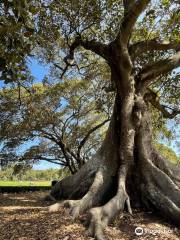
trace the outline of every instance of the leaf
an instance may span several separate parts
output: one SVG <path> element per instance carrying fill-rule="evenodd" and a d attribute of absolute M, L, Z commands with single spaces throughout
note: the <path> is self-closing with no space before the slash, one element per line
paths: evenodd
<path fill-rule="evenodd" d="M 34 6 L 30 6 L 29 9 L 30 12 L 34 15 L 36 15 L 40 10 L 40 8 Z"/>

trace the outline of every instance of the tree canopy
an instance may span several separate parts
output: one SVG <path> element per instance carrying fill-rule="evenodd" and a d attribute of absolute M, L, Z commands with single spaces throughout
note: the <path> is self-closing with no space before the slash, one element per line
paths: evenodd
<path fill-rule="evenodd" d="M 28 92 L 33 91 L 33 87 L 25 88 L 33 83 L 33 78 L 28 68 L 28 57 L 33 56 L 43 62 L 51 65 L 51 77 L 46 77 L 43 82 L 44 86 L 55 84 L 65 78 L 68 86 L 68 81 L 72 79 L 77 79 L 77 81 L 86 81 L 85 85 L 89 86 L 94 84 L 94 92 L 100 89 L 104 92 L 101 97 L 96 96 L 96 104 L 102 105 L 107 102 L 104 98 L 109 98 L 110 92 L 113 91 L 113 83 L 109 81 L 110 77 L 108 64 L 100 57 L 107 58 L 101 55 L 99 46 L 103 48 L 101 42 L 108 43 L 112 41 L 117 37 L 117 33 L 119 29 L 119 22 L 123 17 L 124 6 L 122 1 L 60 1 L 30 1 L 23 0 L 19 1 L 2 1 L 0 6 L 1 16 L 1 25 L 0 29 L 1 33 L 1 79 L 8 83 L 14 83 L 19 90 L 19 101 L 21 101 L 21 91 L 27 90 Z M 134 72 L 137 73 L 143 66 L 161 59 L 167 59 L 171 54 L 179 49 L 179 27 L 178 19 L 179 13 L 177 9 L 178 2 L 174 1 L 153 1 L 147 8 L 145 12 L 141 15 L 136 24 L 131 41 L 130 53 L 132 52 L 134 60 Z M 179 90 L 178 89 L 179 71 L 174 71 L 163 75 L 159 75 L 156 81 L 151 84 L 150 89 L 149 96 L 151 104 L 159 111 L 164 118 L 159 119 L 156 123 L 155 130 L 162 130 L 167 118 L 173 118 L 178 111 Z M 26 134 L 19 139 L 21 135 L 16 133 L 16 137 L 18 134 L 18 144 L 27 139 Z M 52 152 L 43 141 L 41 151 Z M 37 101 L 37 92 L 31 98 L 28 103 L 30 108 L 30 101 Z M 37 152 L 37 148 L 33 146 L 29 154 L 33 155 Z M 57 92 L 62 90 L 58 88 L 52 93 L 55 99 Z M 170 132 L 164 128 L 163 134 L 171 136 Z M 76 134 L 73 133 L 74 138 L 70 141 L 74 142 Z M 17 108 L 11 103 L 11 109 Z M 51 104 L 57 104 L 53 102 L 51 97 Z M 79 136 L 82 135 L 78 128 Z M 53 149 L 53 153 L 57 152 Z M 46 100 L 44 97 L 44 104 Z"/>

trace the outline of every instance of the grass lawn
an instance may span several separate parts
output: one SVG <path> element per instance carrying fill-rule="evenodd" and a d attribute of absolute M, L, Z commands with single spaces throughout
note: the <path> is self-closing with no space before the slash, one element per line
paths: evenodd
<path fill-rule="evenodd" d="M 51 181 L 0 181 L 0 187 L 3 186 L 10 186 L 8 187 L 13 186 L 51 186 Z"/>

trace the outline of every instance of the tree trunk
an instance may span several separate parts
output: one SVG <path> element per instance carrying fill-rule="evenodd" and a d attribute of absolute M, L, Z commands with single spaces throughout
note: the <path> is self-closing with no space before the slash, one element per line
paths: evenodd
<path fill-rule="evenodd" d="M 134 205 L 138 203 L 150 208 L 156 209 L 165 216 L 177 224 L 180 224 L 180 199 L 179 180 L 177 176 L 174 176 L 167 163 L 152 146 L 151 129 L 151 123 L 147 103 L 141 98 L 135 100 L 131 116 L 132 122 L 128 126 L 127 116 L 126 112 L 127 108 L 128 98 L 126 97 L 124 102 L 117 94 L 113 113 L 107 134 L 101 147 L 94 157 L 83 166 L 76 174 L 62 180 L 53 187 L 50 195 L 54 198 L 59 200 L 61 199 L 68 200 L 64 202 L 65 206 L 70 206 L 73 219 L 83 212 L 90 209 L 89 213 L 89 225 L 88 234 L 100 240 L 104 239 L 103 230 L 106 225 L 112 220 L 115 215 L 124 210 L 125 206 L 129 213 L 132 213 L 130 202 Z M 58 210 L 58 205 L 49 208 L 53 211 Z M 129 135 L 124 135 L 127 128 Z M 134 138 L 134 142 L 128 141 Z"/>

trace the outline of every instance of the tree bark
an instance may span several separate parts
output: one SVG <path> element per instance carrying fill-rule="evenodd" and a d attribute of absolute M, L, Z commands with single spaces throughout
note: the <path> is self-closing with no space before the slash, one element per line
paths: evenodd
<path fill-rule="evenodd" d="M 148 202 L 152 204 L 152 206 L 169 219 L 170 219 L 176 224 L 180 224 L 180 198 L 179 179 L 174 176 L 170 168 L 165 164 L 165 160 L 161 157 L 154 150 L 151 143 L 152 139 L 151 138 L 151 131 L 152 133 L 150 122 L 149 114 L 147 111 L 143 113 L 143 118 L 138 135 L 138 141 L 137 141 L 139 152 L 139 161 L 141 172 L 141 178 L 142 176 L 141 185 L 141 191 L 143 198 L 144 202 Z"/>

